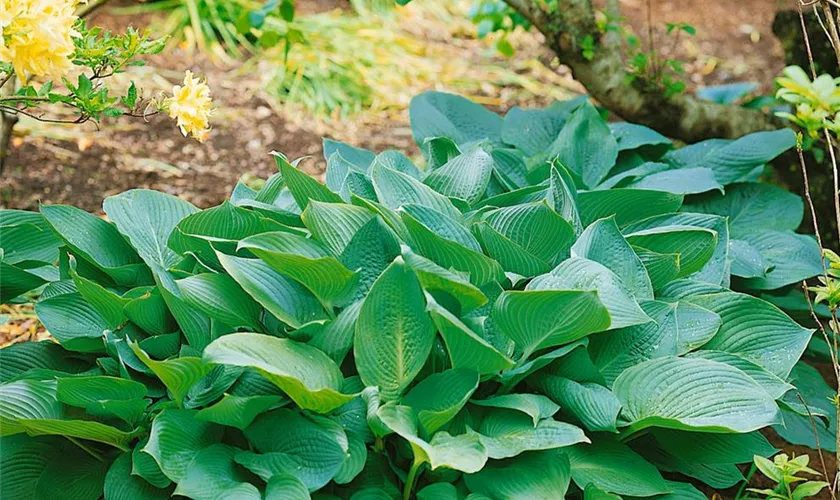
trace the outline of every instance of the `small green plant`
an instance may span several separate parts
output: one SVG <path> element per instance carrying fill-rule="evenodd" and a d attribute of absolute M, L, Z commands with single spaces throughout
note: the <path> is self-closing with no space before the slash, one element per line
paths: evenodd
<path fill-rule="evenodd" d="M 104 199 L 107 221 L 67 205 L 41 205 L 39 212 L 0 210 L 0 302 L 35 302 L 35 312 L 55 340 L 19 344 L 0 350 L 0 443 L 4 498 L 167 498 L 173 494 L 194 499 L 423 498 L 588 498 L 610 494 L 634 497 L 703 495 L 682 476 L 724 489 L 744 480 L 736 466 L 776 451 L 759 431 L 783 422 L 794 431 L 810 420 L 789 382 L 803 365 L 798 361 L 813 335 L 764 298 L 784 297 L 792 286 L 821 272 L 815 240 L 795 232 L 804 214 L 799 198 L 775 186 L 754 182 L 760 167 L 795 144 L 792 131 L 761 132 L 733 141 L 714 140 L 680 149 L 651 129 L 627 123 L 607 124 L 592 104 L 579 98 L 539 110 L 513 109 L 503 117 L 456 95 L 431 92 L 415 97 L 410 106 L 412 132 L 426 159 L 421 167 L 397 151 L 374 152 L 325 139 L 325 185 L 308 176 L 276 152 L 277 172 L 260 185 L 241 181 L 224 204 L 203 210 L 160 191 L 133 190 Z"/>
<path fill-rule="evenodd" d="M 627 47 L 627 82 L 641 81 L 662 91 L 666 98 L 675 95 L 685 92 L 686 85 L 682 78 L 685 72 L 683 61 L 669 57 L 665 57 L 656 46 L 657 42 L 653 40 L 653 29 L 651 28 L 648 33 L 649 39 L 646 48 L 637 36 L 628 30 L 623 30 Z M 681 21 L 680 23 L 665 23 L 666 36 L 671 40 L 670 53 L 674 53 L 683 34 L 693 37 L 696 33 L 695 27 Z"/>
<path fill-rule="evenodd" d="M 818 495 L 828 484 L 827 482 L 809 480 L 802 475 L 821 476 L 819 472 L 808 467 L 809 461 L 809 455 L 803 455 L 789 459 L 787 454 L 782 453 L 775 456 L 772 461 L 767 458 L 759 456 L 755 456 L 754 463 L 758 470 L 768 478 L 776 483 L 776 487 L 769 489 L 761 489 L 749 488 L 748 491 L 761 495 L 768 499 L 791 500 L 799 500 Z"/>

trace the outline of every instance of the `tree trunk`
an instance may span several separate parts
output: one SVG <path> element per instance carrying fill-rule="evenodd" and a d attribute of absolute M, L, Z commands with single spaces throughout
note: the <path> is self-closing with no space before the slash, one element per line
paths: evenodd
<path fill-rule="evenodd" d="M 587 91 L 609 110 L 625 120 L 650 127 L 668 136 L 688 143 L 710 138 L 735 138 L 753 132 L 780 128 L 785 125 L 775 117 L 762 111 L 704 101 L 685 94 L 666 97 L 662 91 L 639 79 L 630 84 L 626 83 L 626 73 L 621 36 L 616 33 L 602 33 L 597 27 L 591 0 L 564 0 L 554 12 L 543 11 L 537 0 L 505 0 L 509 5 L 529 20 L 545 37 L 547 43 L 556 54 L 560 62 L 570 67 L 574 78 L 586 87 Z M 588 37 L 595 41 L 594 55 L 590 61 L 583 57 L 581 42 Z M 617 2 L 613 0 L 608 3 L 608 9 L 617 9 Z"/>

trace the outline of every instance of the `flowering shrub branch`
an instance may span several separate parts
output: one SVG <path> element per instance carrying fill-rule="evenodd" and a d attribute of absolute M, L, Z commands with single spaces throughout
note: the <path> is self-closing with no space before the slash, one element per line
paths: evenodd
<path fill-rule="evenodd" d="M 99 3 L 80 5 L 78 0 L 0 0 L 0 135 L 0 172 L 6 159 L 12 130 L 20 115 L 51 123 L 82 123 L 91 121 L 98 125 L 101 118 L 125 116 L 146 117 L 165 110 L 177 123 L 182 132 L 201 141 L 207 137 L 212 106 L 209 88 L 188 71 L 183 86 L 174 86 L 172 98 L 144 99 L 134 82 L 122 93 L 115 93 L 106 80 L 130 67 L 144 64 L 140 57 L 159 53 L 165 46 L 166 38 L 156 38 L 130 27 L 123 34 L 116 34 L 98 27 L 88 27 L 81 16 L 92 11 Z M 73 109 L 74 116 L 70 119 L 54 113 L 60 106 Z"/>

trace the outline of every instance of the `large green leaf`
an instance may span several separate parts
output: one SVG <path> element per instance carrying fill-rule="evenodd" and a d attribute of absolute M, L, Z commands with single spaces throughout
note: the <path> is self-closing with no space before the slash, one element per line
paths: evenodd
<path fill-rule="evenodd" d="M 168 194 L 144 189 L 134 189 L 104 199 L 103 208 L 108 217 L 135 248 L 142 259 L 148 264 L 154 263 L 166 268 L 172 267 L 180 261 L 181 257 L 167 246 L 169 236 L 180 220 L 199 210 L 186 201 Z"/>
<path fill-rule="evenodd" d="M 670 303 L 657 301 L 642 302 L 642 308 L 653 320 L 652 322 L 628 327 L 590 337 L 590 351 L 593 361 L 610 385 L 626 369 L 648 359 L 665 356 L 681 355 L 698 348 L 709 341 L 717 332 L 721 324 L 721 318 L 713 312 L 696 305 L 685 302 Z"/>
<path fill-rule="evenodd" d="M 547 149 L 555 139 L 573 111 L 586 100 L 586 95 L 570 100 L 556 102 L 546 109 L 523 109 L 517 106 L 512 107 L 505 116 L 502 128 L 502 138 L 506 144 L 510 144 L 530 156 L 536 155 Z"/>
<path fill-rule="evenodd" d="M 385 271 L 374 283 L 359 312 L 354 343 L 354 351 L 359 374 L 366 385 L 378 386 L 386 400 L 397 398 L 419 373 L 432 348 L 434 337 L 434 325 L 425 310 L 425 299 L 418 279 L 399 257 Z"/>
<path fill-rule="evenodd" d="M 109 326 L 103 317 L 78 293 L 72 293 L 52 297 L 37 303 L 35 309 L 39 319 L 51 334 L 65 349 L 84 352 L 100 351 L 103 347 L 103 332 L 109 329 Z"/>
<path fill-rule="evenodd" d="M 104 486 L 104 496 L 106 500 L 164 500 L 171 497 L 171 492 L 157 487 L 147 482 L 141 477 L 132 474 L 132 457 L 130 453 L 123 453 L 111 464 L 105 477 Z"/>
<path fill-rule="evenodd" d="M 628 447 L 610 439 L 603 439 L 590 444 L 582 444 L 563 450 L 569 457 L 572 479 L 579 488 L 586 489 L 590 483 L 607 492 L 631 496 L 649 496 L 666 493 L 670 491 L 668 486 L 654 466 L 647 462 Z"/>
<path fill-rule="evenodd" d="M 571 415 L 587 429 L 593 431 L 617 432 L 617 420 L 621 407 L 621 403 L 613 393 L 604 386 L 591 382 L 580 382 L 567 378 L 546 373 L 536 374 L 530 382 L 562 407 L 564 413 Z"/>
<path fill-rule="evenodd" d="M 76 377 L 65 377 L 57 379 L 57 399 L 63 403 L 73 406 L 84 408 L 92 415 L 121 418 L 130 424 L 135 424 L 144 412 L 148 402 L 143 400 L 147 393 L 147 388 L 140 382 L 113 377 L 101 376 L 78 376 Z"/>
<path fill-rule="evenodd" d="M 471 492 L 484 495 L 488 498 L 503 500 L 538 500 L 552 498 L 564 498 L 570 482 L 570 470 L 568 457 L 554 450 L 528 453 L 510 459 L 490 462 L 479 472 L 464 476 L 465 483 Z"/>
<path fill-rule="evenodd" d="M 477 388 L 479 381 L 478 373 L 465 369 L 452 369 L 431 375 L 418 383 L 402 398 L 401 403 L 410 407 L 416 412 L 421 428 L 430 436 L 449 422 L 467 402 Z"/>
<path fill-rule="evenodd" d="M 46 370 L 68 373 L 79 373 L 91 366 L 83 360 L 70 357 L 67 352 L 54 342 L 48 341 L 35 342 L 31 341 L 13 344 L 3 348 L 0 352 L 0 383 L 6 383 L 18 378 L 24 378 L 28 372 Z"/>
<path fill-rule="evenodd" d="M 223 428 L 214 424 L 204 422 L 195 418 L 197 412 L 193 410 L 179 410 L 165 409 L 153 421 L 149 440 L 143 450 L 154 458 L 163 473 L 171 480 L 177 483 L 184 479 L 192 461 L 200 451 L 220 441 L 223 433 Z"/>
<path fill-rule="evenodd" d="M 291 165 L 283 158 L 279 156 L 274 157 L 281 175 L 289 190 L 297 203 L 298 207 L 302 210 L 306 209 L 310 201 L 318 201 L 330 203 L 342 203 L 342 198 L 338 195 L 312 177 Z"/>
<path fill-rule="evenodd" d="M 513 366 L 513 361 L 505 354 L 501 352 L 480 335 L 473 331 L 458 318 L 437 303 L 428 301 L 428 310 L 445 343 L 451 364 L 455 368 L 462 368 L 475 371 L 482 375 L 493 374 Z"/>
<path fill-rule="evenodd" d="M 328 315 L 315 296 L 301 284 L 283 275 L 261 260 L 236 257 L 222 254 L 218 254 L 219 261 L 232 278 L 255 300 L 261 304 L 266 310 L 291 327 L 296 329 L 314 321 L 323 321 L 328 319 Z"/>
<path fill-rule="evenodd" d="M 436 191 L 448 197 L 456 198 L 466 201 L 469 205 L 473 205 L 483 197 L 490 181 L 494 163 L 493 158 L 481 148 L 477 147 L 469 151 L 455 157 L 426 176 L 423 182 Z"/>
<path fill-rule="evenodd" d="M 0 261 L 0 272 L 3 276 L 2 284 L 0 284 L 0 302 L 4 303 L 8 303 L 19 296 L 25 293 L 38 288 L 47 283 L 42 277 L 9 264 L 4 261 Z"/>
<path fill-rule="evenodd" d="M 100 459 L 77 448 L 64 448 L 61 454 L 46 465 L 32 492 L 32 498 L 39 499 L 96 500 L 101 497 L 108 468 L 108 461 Z M 4 483 L 4 497 L 7 495 Z"/>
<path fill-rule="evenodd" d="M 532 419 L 520 412 L 507 409 L 492 409 L 482 420 L 478 430 L 481 442 L 485 447 L 488 457 L 494 459 L 500 459 L 513 457 L 527 451 L 545 450 L 566 447 L 580 442 L 590 442 L 581 429 L 571 424 L 557 421 L 551 418 L 544 419 L 534 425 Z"/>
<path fill-rule="evenodd" d="M 193 357 L 182 357 L 159 361 L 152 359 L 142 350 L 138 344 L 131 344 L 132 351 L 163 383 L 171 393 L 176 403 L 180 405 L 190 388 L 200 380 L 211 369 L 201 358 Z"/>
<path fill-rule="evenodd" d="M 458 144 L 462 144 L 484 139 L 488 139 L 495 143 L 501 143 L 502 118 L 478 104 L 472 102 L 460 96 L 434 91 L 428 91 L 414 97 L 411 101 L 409 108 L 409 112 L 413 136 L 418 145 L 422 146 L 427 138 L 446 137 L 450 138 Z"/>
<path fill-rule="evenodd" d="M 494 408 L 500 408 L 514 410 L 521 412 L 531 417 L 533 425 L 536 426 L 540 420 L 546 419 L 551 417 L 561 408 L 547 397 L 539 394 L 503 394 L 480 400 L 471 399 L 470 403 L 478 406 Z"/>
<path fill-rule="evenodd" d="M 597 299 L 601 302 L 608 312 L 610 321 L 608 325 L 599 329 L 591 329 L 587 333 L 603 330 L 620 328 L 645 323 L 651 321 L 641 308 L 632 293 L 620 278 L 607 268 L 599 263 L 584 258 L 574 257 L 562 262 L 549 273 L 537 277 L 527 285 L 526 290 L 532 291 L 561 290 L 593 291 L 597 293 Z"/>
<path fill-rule="evenodd" d="M 642 262 L 619 230 L 614 218 L 598 219 L 587 227 L 571 248 L 572 255 L 588 259 L 600 263 L 616 274 L 637 299 L 653 299 L 653 290 L 649 276 Z"/>
<path fill-rule="evenodd" d="M 254 368 L 283 391 L 302 408 L 321 413 L 329 412 L 342 405 L 355 396 L 340 393 L 343 380 L 343 376 L 335 363 L 324 353 L 315 348 L 293 340 L 252 333 L 237 333 L 224 336 L 214 341 L 204 350 L 203 357 L 207 362 Z"/>
<path fill-rule="evenodd" d="M 238 248 L 246 248 L 276 270 L 300 283 L 312 292 L 327 309 L 337 305 L 341 305 L 351 296 L 359 278 L 357 273 L 348 269 L 322 247 L 311 241 L 299 236 L 280 232 L 275 232 L 258 235 L 241 241 Z"/>
<path fill-rule="evenodd" d="M 341 255 L 355 234 L 369 221 L 376 215 L 370 210 L 354 205 L 312 201 L 302 213 L 302 219 L 316 240 L 322 243 L 335 256 Z"/>
<path fill-rule="evenodd" d="M 460 213 L 448 198 L 410 176 L 380 165 L 375 165 L 371 170 L 371 178 L 379 201 L 386 207 L 392 210 L 396 210 L 405 204 L 418 204 L 455 218 L 460 217 Z"/>
<path fill-rule="evenodd" d="M 3 255 L 2 260 L 8 264 L 35 263 L 54 264 L 58 258 L 58 250 L 62 243 L 54 234 L 42 216 L 37 213 L 20 210 L 0 209 L 0 247 Z"/>
<path fill-rule="evenodd" d="M 65 244 L 91 264 L 105 272 L 117 283 L 128 286 L 139 284 L 149 279 L 149 273 L 137 253 L 122 236 L 114 225 L 77 208 L 65 205 L 42 205 L 39 210 L 47 223 Z"/>
<path fill-rule="evenodd" d="M 59 457 L 67 451 L 62 445 L 63 438 L 55 437 L 41 437 L 33 438 L 20 433 L 20 435 L 3 437 L 0 449 L 0 472 L 3 478 L 3 493 L 4 497 L 23 500 L 40 500 L 35 495 L 35 488 L 44 471 L 50 463 L 57 462 Z"/>
<path fill-rule="evenodd" d="M 20 380 L 0 385 L 0 422 L 2 426 L 0 430 L 0 436 L 8 436 L 24 432 L 24 422 L 33 420 L 61 418 L 62 408 L 57 398 L 56 381 Z"/>
<path fill-rule="evenodd" d="M 621 226 L 653 216 L 677 211 L 683 203 L 683 196 L 671 193 L 644 189 L 623 188 L 617 189 L 589 191 L 578 193 L 578 205 L 583 225 L 587 225 L 601 218 L 615 216 L 617 225 Z"/>
<path fill-rule="evenodd" d="M 640 229 L 624 235 L 630 244 L 661 254 L 680 254 L 680 270 L 679 277 L 687 276 L 702 269 L 711 258 L 717 246 L 718 238 L 717 232 L 709 229 L 692 226 L 675 225 L 644 229 Z"/>
<path fill-rule="evenodd" d="M 245 431 L 245 435 L 258 453 L 244 451 L 237 454 L 236 461 L 267 481 L 278 472 L 285 472 L 294 475 L 312 491 L 323 487 L 337 474 L 348 455 L 348 443 L 346 434 L 339 424 L 331 420 L 321 417 L 305 415 L 293 410 L 280 409 L 259 416 Z"/>
<path fill-rule="evenodd" d="M 416 275 L 424 290 L 435 295 L 443 293 L 460 303 L 462 313 L 467 313 L 487 303 L 488 299 L 479 289 L 470 283 L 467 277 L 439 266 L 430 260 L 411 251 L 408 247 L 404 246 L 402 250 L 402 255 L 406 263 Z"/>
<path fill-rule="evenodd" d="M 492 313 L 492 317 L 502 331 L 516 343 L 517 349 L 523 353 L 522 360 L 527 359 L 536 349 L 555 346 L 574 341 L 594 332 L 605 330 L 610 326 L 610 314 L 598 298 L 599 294 L 594 291 L 564 290 L 531 290 L 527 291 L 506 291 L 497 300 Z M 568 314 L 569 309 L 578 312 L 573 315 Z"/>
<path fill-rule="evenodd" d="M 777 186 L 763 183 L 739 183 L 727 187 L 725 194 L 714 194 L 695 200 L 685 206 L 685 210 L 710 213 L 728 217 L 729 227 L 735 237 L 739 237 L 742 233 L 759 229 L 780 230 L 796 230 L 802 221 L 804 208 L 801 198 Z"/>
<path fill-rule="evenodd" d="M 704 345 L 704 349 L 719 350 L 736 354 L 761 366 L 782 378 L 786 378 L 806 347 L 813 331 L 800 326 L 775 306 L 759 298 L 733 292 L 723 292 L 688 298 L 692 303 L 716 313 L 723 320 L 719 331 L 709 342 Z"/>
<path fill-rule="evenodd" d="M 52 435 L 64 436 L 70 438 L 83 439 L 107 444 L 126 451 L 129 449 L 128 444 L 137 434 L 133 431 L 124 431 L 112 426 L 95 421 L 50 419 L 39 418 L 35 419 L 21 420 L 20 424 L 27 434 L 31 436 Z"/>
<path fill-rule="evenodd" d="M 254 486 L 247 482 L 248 478 L 247 472 L 235 463 L 234 457 L 240 450 L 231 446 L 220 444 L 215 444 L 198 451 L 193 457 L 186 469 L 173 494 L 183 496 L 197 500 L 213 500 L 224 497 L 246 500 L 261 500 L 262 496 L 259 490 Z"/>
<path fill-rule="evenodd" d="M 452 436 L 443 430 L 435 434 L 431 441 L 425 441 L 418 436 L 417 420 L 411 408 L 404 406 L 397 405 L 392 402 L 379 408 L 376 415 L 389 428 L 401 437 L 407 440 L 413 451 L 415 463 L 428 463 L 432 470 L 444 467 L 468 473 L 474 473 L 482 469 L 487 461 L 487 455 L 478 435 L 474 433 Z"/>
<path fill-rule="evenodd" d="M 593 187 L 599 184 L 606 176 L 615 163 L 618 153 L 618 144 L 603 119 L 592 105 L 587 102 L 583 104 L 574 111 L 550 147 L 550 157 L 558 156 L 560 160 L 564 165 L 581 178 L 586 186 Z"/>
<path fill-rule="evenodd" d="M 744 280 L 744 286 L 749 289 L 768 290 L 773 290 L 820 275 L 823 271 L 820 250 L 816 240 L 811 235 L 801 235 L 788 231 L 759 230 L 740 233 L 738 237 L 758 251 L 761 257 L 761 266 L 769 270 L 764 274 Z"/>
<path fill-rule="evenodd" d="M 260 319 L 262 311 L 260 306 L 251 296 L 246 293 L 234 279 L 227 275 L 214 273 L 204 273 L 177 280 L 177 285 L 186 302 L 211 317 L 232 328 L 243 327 L 259 331 L 263 329 Z"/>
<path fill-rule="evenodd" d="M 630 422 L 630 431 L 636 431 L 652 426 L 690 430 L 705 430 L 715 432 L 748 432 L 780 422 L 778 409 L 773 398 L 745 373 L 727 364 L 709 360 L 672 357 L 662 357 L 643 362 L 624 371 L 614 382 L 613 390 L 624 406 L 623 416 Z"/>

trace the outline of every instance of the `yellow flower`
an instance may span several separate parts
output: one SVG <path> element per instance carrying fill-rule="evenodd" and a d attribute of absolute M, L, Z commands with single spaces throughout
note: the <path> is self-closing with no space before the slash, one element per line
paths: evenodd
<path fill-rule="evenodd" d="M 209 118 L 213 111 L 212 101 L 210 95 L 210 90 L 206 83 L 193 76 L 192 72 L 186 71 L 183 86 L 177 85 L 173 87 L 173 96 L 164 100 L 163 108 L 167 110 L 171 118 L 177 119 L 177 123 L 184 136 L 190 135 L 200 142 L 204 141 L 209 133 Z"/>
<path fill-rule="evenodd" d="M 38 76 L 59 77 L 65 75 L 73 65 L 70 59 L 75 50 L 72 38 L 80 35 L 73 28 L 77 18 L 74 11 L 78 0 L 0 0 L 0 60 L 11 63 L 17 75 L 25 85 L 29 76 Z"/>

